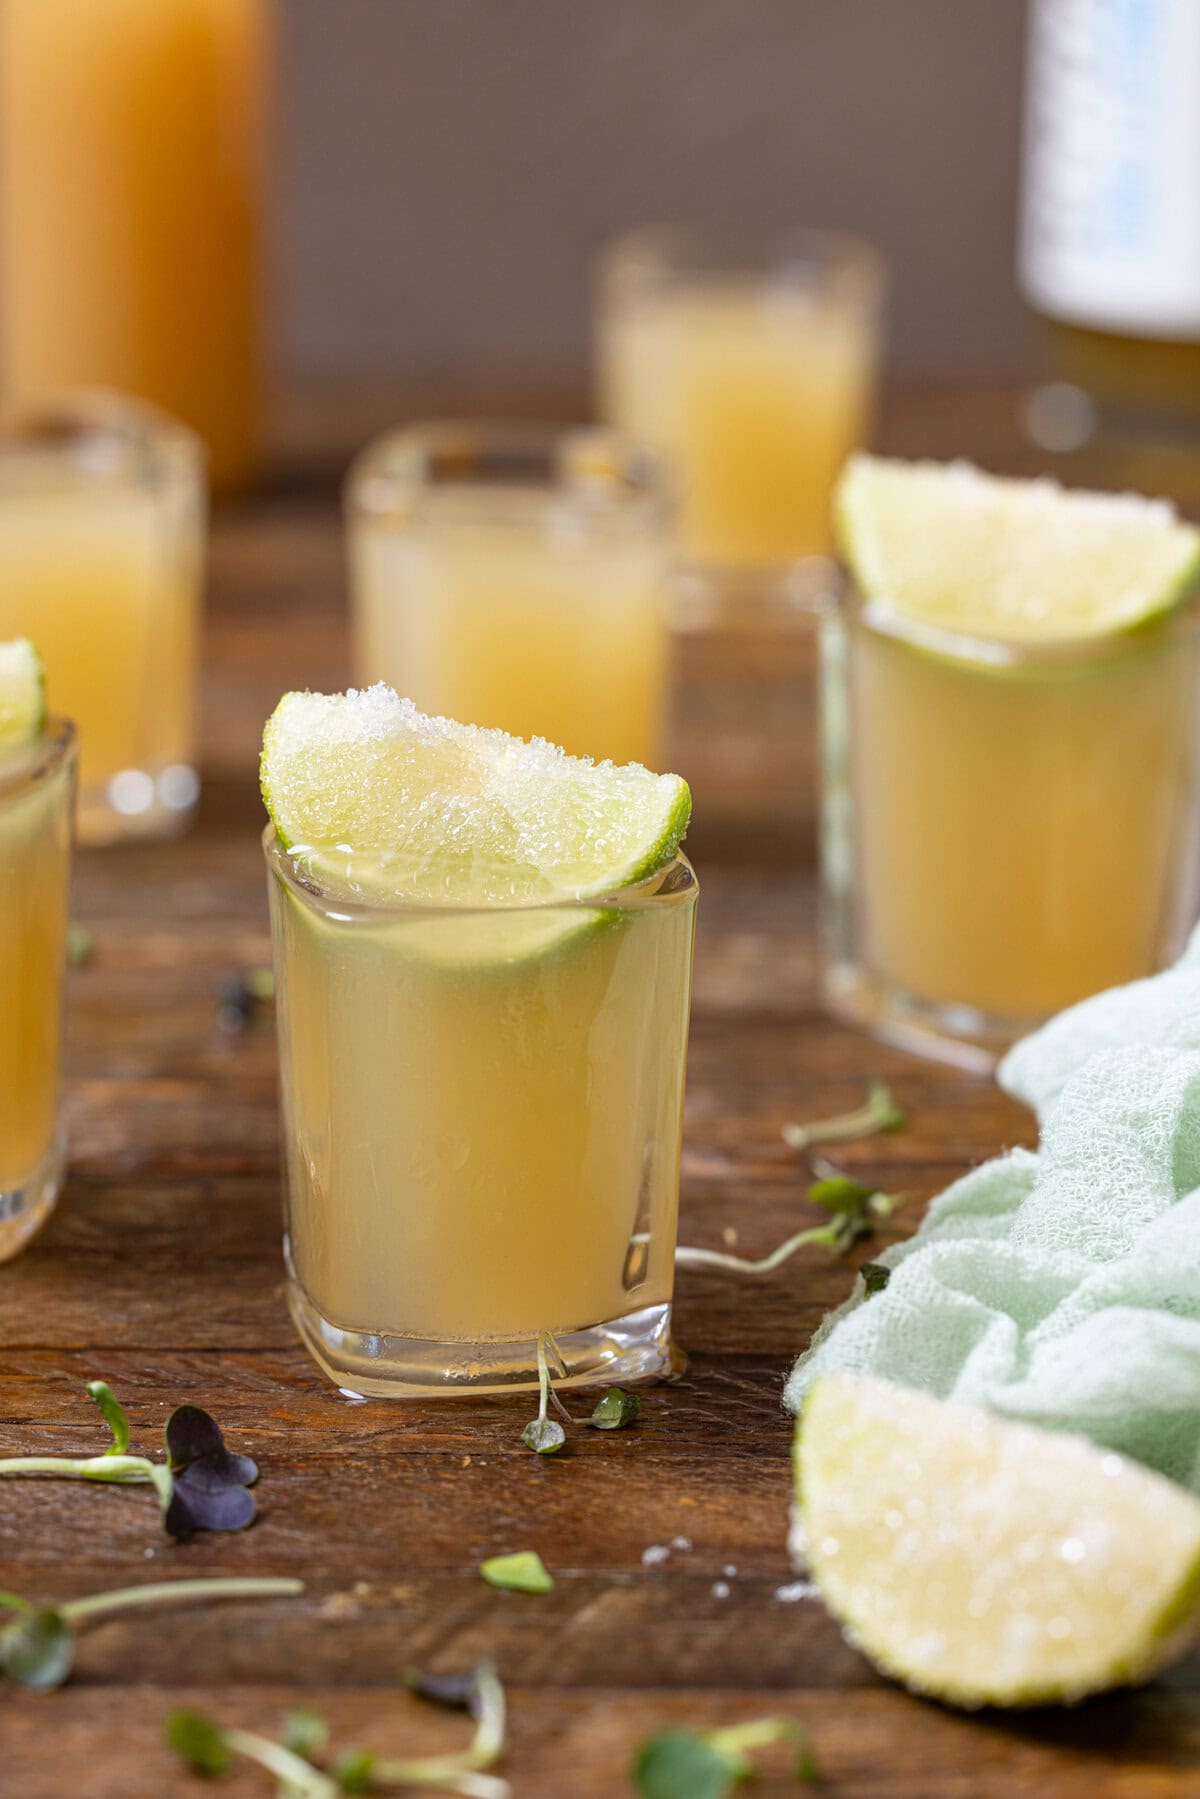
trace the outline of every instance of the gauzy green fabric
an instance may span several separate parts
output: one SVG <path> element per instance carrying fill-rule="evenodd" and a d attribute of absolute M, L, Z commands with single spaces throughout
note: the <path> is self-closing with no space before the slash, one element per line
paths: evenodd
<path fill-rule="evenodd" d="M 1014 1150 L 970 1172 L 934 1200 L 914 1237 L 877 1257 L 891 1270 L 887 1286 L 868 1298 L 860 1280 L 847 1303 L 825 1320 L 787 1382 L 786 1403 L 796 1411 L 816 1377 L 832 1370 L 875 1374 L 1049 1428 L 1074 1432 L 1123 1452 L 1200 1493 L 1200 931 L 1177 967 L 1157 977 L 1097 996 L 1066 1012 L 1015 1047 L 999 1071 L 1003 1086 L 1036 1107 L 1043 1127 L 1038 1151 Z"/>

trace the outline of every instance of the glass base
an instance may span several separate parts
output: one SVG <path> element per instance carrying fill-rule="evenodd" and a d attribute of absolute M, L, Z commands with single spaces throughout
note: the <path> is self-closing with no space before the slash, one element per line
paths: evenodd
<path fill-rule="evenodd" d="M 825 1007 L 833 1016 L 903 1050 L 980 1074 L 991 1074 L 1011 1045 L 1045 1021 L 1040 1018 L 998 1018 L 966 1005 L 923 1001 L 872 977 L 860 968 L 841 963 L 825 967 L 822 978 Z"/>
<path fill-rule="evenodd" d="M 472 1342 L 445 1342 L 343 1330 L 323 1318 L 294 1279 L 288 1282 L 289 1311 L 303 1344 L 325 1375 L 351 1397 L 446 1397 L 454 1394 L 481 1395 L 538 1390 L 537 1339 Z M 597 1385 L 621 1385 L 673 1377 L 683 1372 L 684 1358 L 670 1339 L 671 1309 L 670 1303 L 646 1308 L 617 1319 L 580 1330 L 556 1332 L 553 1337 L 567 1374 L 554 1380 L 556 1389 Z"/>
<path fill-rule="evenodd" d="M 61 1183 L 65 1164 L 65 1145 L 60 1142 L 32 1176 L 16 1188 L 0 1188 L 0 1263 L 11 1260 L 28 1244 L 46 1222 L 54 1209 Z"/>
<path fill-rule="evenodd" d="M 98 847 L 129 841 L 153 841 L 167 839 L 182 834 L 192 822 L 200 790 L 199 774 L 189 764 L 175 762 L 154 772 L 141 769 L 124 769 L 112 777 L 104 787 L 82 787 L 78 799 L 77 838 L 82 845 Z"/>

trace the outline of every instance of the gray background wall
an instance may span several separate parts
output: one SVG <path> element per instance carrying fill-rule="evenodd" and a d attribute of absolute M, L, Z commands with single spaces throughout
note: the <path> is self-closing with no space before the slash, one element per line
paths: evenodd
<path fill-rule="evenodd" d="M 835 223 L 870 234 L 893 261 L 892 364 L 899 372 L 1007 372 L 1020 364 L 1027 329 L 1012 276 L 1025 0 L 284 0 L 282 324 L 285 363 L 301 373 L 468 377 L 479 372 L 546 379 L 579 373 L 587 355 L 588 265 L 609 234 L 648 220 Z"/>

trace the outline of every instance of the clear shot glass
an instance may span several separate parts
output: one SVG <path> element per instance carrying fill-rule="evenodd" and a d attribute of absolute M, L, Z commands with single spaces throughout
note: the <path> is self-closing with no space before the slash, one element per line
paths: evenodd
<path fill-rule="evenodd" d="M 610 432 L 436 423 L 395 432 L 370 445 L 351 470 L 346 493 L 356 678 L 363 685 L 383 678 L 428 713 L 464 718 L 523 737 L 542 736 L 578 755 L 660 767 L 669 689 L 668 588 L 672 550 L 672 493 L 659 459 Z"/>
<path fill-rule="evenodd" d="M 47 1219 L 56 1201 L 64 1166 L 65 1142 L 59 1116 L 61 1030 L 76 739 L 71 723 L 52 718 L 35 747 L 0 757 L 0 1263 L 18 1254 Z"/>
<path fill-rule="evenodd" d="M 200 790 L 195 764 L 194 698 L 205 522 L 204 463 L 198 438 L 150 408 L 105 393 L 70 397 L 0 433 L 0 639 L 26 635 L 36 642 L 46 667 L 48 690 L 78 728 L 80 744 L 78 836 L 85 845 L 167 836 L 187 827 Z"/>
<path fill-rule="evenodd" d="M 1195 604 L 1138 628 L 1093 641 L 1034 646 L 965 637 L 905 622 L 849 590 L 820 625 L 824 791 L 822 851 L 826 997 L 833 1011 L 907 1047 L 982 1069 L 1029 1027 L 1093 992 L 1150 974 L 1178 955 L 1199 904 L 1200 768 L 1196 715 L 1200 681 L 1200 612 Z"/>
<path fill-rule="evenodd" d="M 309 1354 L 339 1387 L 374 1396 L 501 1391 L 536 1385 L 539 1338 L 569 1384 L 636 1380 L 672 1372 L 671 1314 L 696 881 L 682 856 L 650 881 L 598 902 L 485 910 L 355 902 L 317 888 L 268 831 L 265 836 L 275 961 L 286 1175 L 286 1255 L 292 1316 Z"/>
<path fill-rule="evenodd" d="M 681 493 L 681 558 L 708 593 L 709 611 L 724 597 L 736 606 L 776 588 L 786 599 L 804 579 L 803 561 L 830 553 L 830 498 L 841 464 L 868 436 L 874 404 L 886 278 L 882 256 L 869 244 L 844 234 L 797 228 L 756 243 L 711 241 L 681 228 L 641 230 L 616 241 L 601 259 L 595 309 L 599 407 L 602 420 L 663 453 L 675 470 Z"/>

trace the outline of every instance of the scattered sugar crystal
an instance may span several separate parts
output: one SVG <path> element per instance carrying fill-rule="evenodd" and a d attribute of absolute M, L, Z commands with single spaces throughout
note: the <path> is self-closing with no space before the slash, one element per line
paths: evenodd
<path fill-rule="evenodd" d="M 667 1561 L 671 1549 L 666 1545 L 655 1544 L 647 1547 L 642 1554 L 642 1562 L 644 1566 L 657 1566 Z"/>
<path fill-rule="evenodd" d="M 680 1535 L 672 1539 L 671 1547 L 682 1552 L 690 1551 L 693 1546 L 692 1541 L 689 1537 Z"/>
<path fill-rule="evenodd" d="M 732 1579 L 736 1577 L 738 1571 L 736 1564 L 726 1564 L 723 1569 L 724 1576 L 728 1579 Z"/>
<path fill-rule="evenodd" d="M 724 1600 L 729 1597 L 731 1590 L 728 1584 L 724 1581 L 717 1581 L 712 1588 L 712 1593 L 715 1598 Z"/>
<path fill-rule="evenodd" d="M 784 1603 L 792 1603 L 817 1597 L 819 1590 L 815 1583 L 805 1580 L 798 1580 L 777 1588 L 774 1595 L 777 1600 Z"/>

